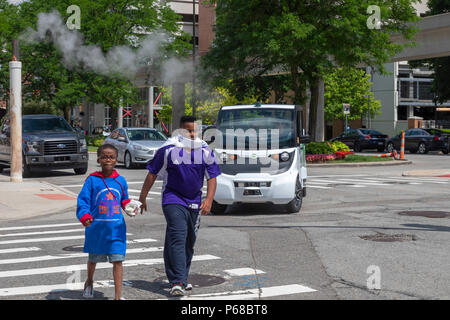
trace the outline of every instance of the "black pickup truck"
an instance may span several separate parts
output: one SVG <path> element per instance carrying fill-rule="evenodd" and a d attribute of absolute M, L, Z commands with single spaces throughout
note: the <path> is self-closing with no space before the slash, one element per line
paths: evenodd
<path fill-rule="evenodd" d="M 22 118 L 22 129 L 23 171 L 23 177 L 29 177 L 33 171 L 37 171 L 57 169 L 74 169 L 76 174 L 86 174 L 88 167 L 88 153 L 87 144 L 85 138 L 74 130 L 62 117 L 54 115 L 24 115 Z M 10 119 L 6 116 L 1 125 L 0 134 L 0 173 L 4 167 L 9 167 L 11 155 L 10 136 Z"/>

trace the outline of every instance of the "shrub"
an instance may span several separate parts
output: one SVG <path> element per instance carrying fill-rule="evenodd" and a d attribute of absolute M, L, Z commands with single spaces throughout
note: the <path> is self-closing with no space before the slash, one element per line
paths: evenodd
<path fill-rule="evenodd" d="M 349 151 L 350 149 L 347 145 L 342 142 L 338 141 L 334 141 L 333 143 L 332 141 L 332 144 L 336 149 L 335 153 L 337 151 Z"/>
<path fill-rule="evenodd" d="M 335 149 L 331 143 L 326 141 L 327 142 L 312 142 L 306 145 L 306 154 L 333 154 L 338 150 L 335 150 Z"/>
<path fill-rule="evenodd" d="M 94 140 L 93 141 L 93 146 L 99 147 L 103 144 L 104 140 L 104 138 L 99 137 Z"/>

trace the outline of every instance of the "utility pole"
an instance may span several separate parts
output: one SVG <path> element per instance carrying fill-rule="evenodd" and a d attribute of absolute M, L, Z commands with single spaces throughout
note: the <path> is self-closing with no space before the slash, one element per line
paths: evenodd
<path fill-rule="evenodd" d="M 195 76 L 196 76 L 195 72 L 196 58 L 196 18 L 196 9 L 195 11 L 196 0 L 193 0 L 193 49 L 192 53 L 193 61 L 193 72 L 192 76 L 193 76 L 192 82 L 193 80 L 192 93 L 192 114 L 195 118 L 196 114 L 196 86 L 195 82 L 196 82 Z"/>
<path fill-rule="evenodd" d="M 154 96 L 154 87 L 152 86 L 149 87 L 148 96 L 149 94 L 148 103 L 148 127 L 150 128 L 154 128 L 154 122 L 153 118 L 154 110 L 154 100 L 153 102 Z"/>
<path fill-rule="evenodd" d="M 9 64 L 10 74 L 10 114 L 11 128 L 10 132 L 11 146 L 11 156 L 10 179 L 11 182 L 23 182 L 22 171 L 22 120 L 22 83 L 21 85 L 22 77 L 21 72 L 22 68 L 22 64 L 20 61 L 19 44 L 18 40 L 12 40 L 12 60 Z"/>

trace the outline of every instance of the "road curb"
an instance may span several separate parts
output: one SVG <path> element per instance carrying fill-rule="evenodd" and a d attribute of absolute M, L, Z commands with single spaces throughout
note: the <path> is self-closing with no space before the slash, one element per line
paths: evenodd
<path fill-rule="evenodd" d="M 438 169 L 434 170 L 420 170 L 406 171 L 402 172 L 402 176 L 419 177 L 438 177 L 446 175 L 450 175 L 450 169 L 447 170 L 443 169 Z"/>
<path fill-rule="evenodd" d="M 387 163 L 383 162 L 370 162 L 348 163 L 343 163 L 335 164 L 331 163 L 319 164 L 308 164 L 305 166 L 311 168 L 326 167 L 361 167 L 382 166 L 391 166 L 404 165 L 408 165 L 414 163 L 410 160 L 394 160 L 392 161 L 388 161 Z"/>

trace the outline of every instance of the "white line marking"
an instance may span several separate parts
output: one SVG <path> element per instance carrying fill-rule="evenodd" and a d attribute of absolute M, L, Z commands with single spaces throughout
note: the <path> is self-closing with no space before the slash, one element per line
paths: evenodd
<path fill-rule="evenodd" d="M 303 293 L 308 293 L 318 291 L 311 288 L 302 285 L 296 284 L 292 284 L 290 285 L 278 286 L 235 291 L 215 293 L 193 295 L 182 297 L 181 300 L 234 300 L 255 299 L 264 298 L 287 295 Z"/>
<path fill-rule="evenodd" d="M 140 193 L 141 191 L 142 190 L 132 189 L 128 189 L 129 194 L 130 192 L 133 193 Z M 149 194 L 161 195 L 161 192 L 149 191 Z"/>
<path fill-rule="evenodd" d="M 60 292 L 69 291 L 82 290 L 84 287 L 84 282 L 79 282 L 75 283 L 68 283 L 52 285 L 46 285 L 30 286 L 7 288 L 0 288 L 0 296 L 5 296 L 26 295 L 48 293 L 56 293 Z M 114 282 L 110 280 L 103 280 L 101 281 L 94 281 L 94 288 L 105 288 L 114 287 Z M 123 286 L 131 286 L 130 282 L 123 280 Z M 81 299 L 81 292 L 80 297 Z"/>
<path fill-rule="evenodd" d="M 355 182 L 359 184 L 370 185 L 375 185 L 386 186 L 389 184 L 379 183 L 373 182 L 375 183 L 370 182 L 362 181 L 359 179 L 360 180 L 352 179 L 343 179 L 345 178 L 341 179 L 340 178 L 341 182 L 349 181 L 350 182 Z"/>
<path fill-rule="evenodd" d="M 22 248 L 4 249 L 0 250 L 0 254 L 10 253 L 27 252 L 35 251 L 39 251 L 43 250 L 41 248 L 33 247 L 25 247 L 27 248 Z"/>
<path fill-rule="evenodd" d="M 25 236 L 35 235 L 54 234 L 65 233 L 80 232 L 84 232 L 84 229 L 66 229 L 68 230 L 64 230 L 44 231 L 36 232 L 20 233 L 4 234 L 0 234 L 0 237 L 6 237 Z"/>
<path fill-rule="evenodd" d="M 10 277 L 25 276 L 35 275 L 42 274 L 46 274 L 70 272 L 77 270 L 83 271 L 87 269 L 87 264 L 80 264 L 78 265 L 71 265 L 52 267 L 15 270 L 4 271 L 0 272 L 0 278 Z M 123 267 L 127 267 L 149 265 L 159 264 L 164 263 L 164 258 L 157 258 L 155 259 L 147 259 L 125 260 L 123 263 Z M 207 260 L 222 259 L 212 255 L 200 255 L 193 257 L 192 261 L 202 261 Z M 111 264 L 107 262 L 103 263 L 97 263 L 96 269 L 104 269 L 111 268 Z"/>
<path fill-rule="evenodd" d="M 0 245 L 7 244 L 25 243 L 32 242 L 32 243 L 39 242 L 60 241 L 79 239 L 83 239 L 86 237 L 83 235 L 81 236 L 73 236 L 61 237 L 41 238 L 36 238 L 12 240 L 4 241 L 0 241 Z M 158 240 L 150 239 L 141 239 L 140 242 L 137 240 L 131 240 L 131 242 L 127 241 L 127 243 L 134 243 L 151 242 L 156 241 Z"/>
<path fill-rule="evenodd" d="M 30 229 L 49 228 L 59 227 L 72 226 L 78 226 L 81 224 L 79 223 L 69 223 L 65 224 L 61 224 L 43 225 L 23 226 L 19 227 L 14 227 L 0 228 L 0 231 L 20 230 Z"/>
<path fill-rule="evenodd" d="M 12 259 L 6 259 L 0 260 L 0 265 L 8 264 L 27 263 L 31 262 L 44 261 L 75 258 L 83 257 L 87 257 L 89 255 L 86 253 L 74 253 L 72 254 L 67 254 L 53 255 L 55 256 L 50 255 L 33 257 L 22 258 Z M 163 251 L 163 247 L 150 247 L 148 248 L 141 248 L 127 249 L 126 254 L 140 253 L 151 252 L 158 252 Z"/>
<path fill-rule="evenodd" d="M 232 276 L 241 276 L 248 275 L 263 274 L 266 272 L 257 269 L 249 268 L 235 268 L 237 269 L 232 269 L 224 270 L 224 272 L 225 272 Z"/>
<path fill-rule="evenodd" d="M 327 189 L 332 189 L 332 187 L 317 186 L 313 186 L 308 184 L 305 186 L 308 188 L 312 188 Z"/>

